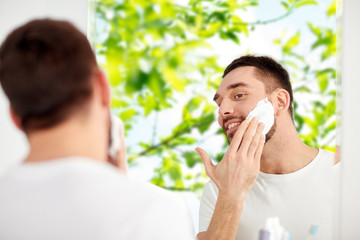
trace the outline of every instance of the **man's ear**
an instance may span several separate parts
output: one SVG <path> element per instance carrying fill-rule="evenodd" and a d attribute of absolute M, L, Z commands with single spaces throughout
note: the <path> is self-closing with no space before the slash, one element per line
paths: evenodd
<path fill-rule="evenodd" d="M 275 115 L 278 116 L 282 113 L 284 112 L 288 112 L 288 111 L 290 104 L 290 96 L 288 92 L 284 89 L 279 89 L 276 89 L 274 93 L 273 103 L 275 110 Z"/>
<path fill-rule="evenodd" d="M 24 131 L 21 125 L 21 121 L 20 119 L 15 113 L 11 105 L 9 108 L 10 115 L 12 120 L 14 124 L 19 130 Z"/>
<path fill-rule="evenodd" d="M 97 69 L 95 74 L 96 80 L 96 84 L 99 88 L 101 97 L 102 104 L 107 107 L 111 106 L 110 105 L 111 99 L 111 93 L 110 88 L 105 72 L 100 69 Z"/>

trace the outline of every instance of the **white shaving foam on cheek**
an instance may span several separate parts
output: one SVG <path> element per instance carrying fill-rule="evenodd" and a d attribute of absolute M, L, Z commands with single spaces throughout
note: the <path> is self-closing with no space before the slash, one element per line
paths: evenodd
<path fill-rule="evenodd" d="M 262 132 L 264 135 L 268 133 L 274 123 L 274 110 L 273 106 L 270 101 L 266 98 L 264 99 L 259 101 L 256 106 L 248 115 L 246 119 L 250 121 L 254 116 L 258 117 L 259 121 L 259 122 L 263 122 L 265 126 L 263 132 Z"/>

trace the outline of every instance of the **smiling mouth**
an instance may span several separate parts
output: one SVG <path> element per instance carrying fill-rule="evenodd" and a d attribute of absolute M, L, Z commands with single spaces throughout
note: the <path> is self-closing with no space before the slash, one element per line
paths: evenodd
<path fill-rule="evenodd" d="M 228 117 L 223 119 L 223 127 L 222 125 L 223 130 L 226 135 L 228 139 L 233 137 L 232 136 L 236 133 L 235 132 L 238 127 L 245 119 L 245 117 L 241 115 L 236 115 L 238 116 L 234 116 Z"/>
<path fill-rule="evenodd" d="M 228 135 L 232 132 L 236 130 L 235 129 L 239 126 L 237 125 L 240 125 L 242 121 L 238 121 L 240 122 L 234 122 L 228 125 L 225 129 L 226 135 Z"/>
<path fill-rule="evenodd" d="M 234 127 L 240 124 L 240 122 L 234 122 L 236 123 L 232 123 L 228 126 L 228 130 L 229 130 Z"/>

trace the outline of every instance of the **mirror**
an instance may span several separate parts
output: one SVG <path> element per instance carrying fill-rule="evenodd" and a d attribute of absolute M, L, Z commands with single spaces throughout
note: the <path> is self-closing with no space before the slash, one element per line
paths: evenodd
<path fill-rule="evenodd" d="M 194 226 L 198 231 L 198 200 L 208 180 L 201 161 L 193 148 L 200 146 L 207 150 L 213 162 L 220 162 L 228 146 L 225 135 L 217 123 L 217 106 L 211 101 L 220 83 L 222 72 L 229 63 L 236 58 L 247 53 L 271 56 L 279 61 L 289 72 L 294 93 L 294 123 L 303 142 L 310 146 L 335 152 L 336 140 L 336 88 L 337 84 L 336 33 L 336 0 L 318 1 L 287 0 L 283 1 L 203 1 L 199 0 L 181 1 L 117 1 L 111 2 L 99 0 L 96 4 L 95 29 L 91 34 L 100 65 L 105 69 L 112 86 L 112 109 L 125 123 L 130 171 L 133 175 L 140 177 L 168 190 L 180 192 L 192 202 Z"/>

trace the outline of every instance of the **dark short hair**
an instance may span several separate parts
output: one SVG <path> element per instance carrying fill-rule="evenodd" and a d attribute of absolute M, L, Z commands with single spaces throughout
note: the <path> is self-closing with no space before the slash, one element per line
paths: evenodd
<path fill-rule="evenodd" d="M 85 106 L 92 94 L 91 77 L 96 66 L 96 58 L 86 37 L 78 29 L 68 22 L 48 19 L 40 19 L 31 21 L 16 29 L 8 35 L 0 48 L 0 82 L 14 112 L 20 119 L 21 125 L 25 131 L 49 128 L 62 122 L 72 113 Z"/>
<path fill-rule="evenodd" d="M 273 92 L 276 88 L 283 88 L 289 93 L 290 97 L 290 101 L 289 112 L 293 119 L 293 95 L 292 88 L 288 72 L 286 70 L 283 66 L 270 57 L 266 56 L 261 56 L 247 55 L 236 59 L 226 68 L 222 77 L 224 78 L 228 73 L 237 68 L 247 66 L 252 66 L 256 69 L 255 73 L 260 81 L 264 82 L 266 92 L 269 93 Z"/>

